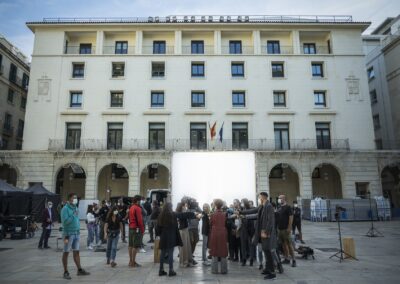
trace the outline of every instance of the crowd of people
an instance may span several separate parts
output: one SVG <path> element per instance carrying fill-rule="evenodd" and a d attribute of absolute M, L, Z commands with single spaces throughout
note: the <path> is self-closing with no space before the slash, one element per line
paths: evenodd
<path fill-rule="evenodd" d="M 121 199 L 114 204 L 103 200 L 101 207 L 94 203 L 88 206 L 86 224 L 88 232 L 87 248 L 91 250 L 106 243 L 106 263 L 112 267 L 117 266 L 116 257 L 119 238 L 125 243 L 128 234 L 129 267 L 141 267 L 137 260 L 137 252 L 144 252 L 143 236 L 147 227 L 151 243 L 157 242 L 157 247 L 161 250 L 160 257 L 159 276 L 175 276 L 174 265 L 174 248 L 179 247 L 179 266 L 184 269 L 198 265 L 194 257 L 195 250 L 200 239 L 199 235 L 202 235 L 201 258 L 204 266 L 211 266 L 211 273 L 228 274 L 228 261 L 240 262 L 242 266 L 254 266 L 256 261 L 265 279 L 276 279 L 276 270 L 283 274 L 283 264 L 291 264 L 292 268 L 296 266 L 294 238 L 303 243 L 301 227 L 301 212 L 296 201 L 289 205 L 284 195 L 280 195 L 276 203 L 271 202 L 267 192 L 261 192 L 258 196 L 258 207 L 255 207 L 253 202 L 246 199 L 235 199 L 231 205 L 219 199 L 215 199 L 211 204 L 203 204 L 202 209 L 194 198 L 184 197 L 174 209 L 171 202 L 160 204 L 157 200 L 149 201 L 138 195 L 132 198 L 131 204 L 127 204 Z M 77 195 L 71 193 L 61 211 L 61 219 L 64 244 L 64 250 L 62 258 L 65 279 L 71 279 L 67 266 L 69 252 L 73 250 L 73 259 L 78 270 L 77 276 L 90 274 L 81 267 L 79 254 L 80 226 Z M 43 233 L 38 247 L 48 247 L 47 241 L 52 222 L 51 203 L 44 212 Z M 164 264 L 168 264 L 168 274 L 164 269 Z M 127 235 L 125 228 L 126 224 L 129 229 Z"/>

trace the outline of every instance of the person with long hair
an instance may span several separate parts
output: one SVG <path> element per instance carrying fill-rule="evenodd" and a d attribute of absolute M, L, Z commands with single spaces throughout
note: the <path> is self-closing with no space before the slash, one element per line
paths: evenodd
<path fill-rule="evenodd" d="M 177 214 L 179 232 L 182 240 L 182 245 L 180 248 L 179 256 L 180 266 L 183 267 L 189 267 L 193 266 L 193 257 L 192 252 L 189 232 L 188 227 L 189 219 L 201 218 L 202 214 L 195 215 L 195 213 L 188 211 L 187 205 L 181 202 L 177 204 L 176 212 Z M 181 214 L 186 213 L 188 214 Z"/>
<path fill-rule="evenodd" d="M 104 235 L 107 242 L 107 251 L 106 249 L 107 264 L 111 264 L 111 267 L 115 267 L 117 265 L 115 261 L 117 249 L 118 241 L 120 234 L 123 230 L 123 224 L 121 219 L 118 214 L 119 212 L 117 206 L 113 206 L 107 215 L 106 220 L 104 227 Z"/>
<path fill-rule="evenodd" d="M 93 205 L 88 205 L 87 212 L 87 218 L 86 220 L 88 233 L 87 242 L 87 248 L 90 250 L 94 249 L 93 248 L 93 243 L 95 239 L 95 233 L 96 219 L 94 214 Z"/>
<path fill-rule="evenodd" d="M 175 276 L 176 274 L 173 268 L 173 260 L 174 248 L 177 246 L 182 247 L 183 245 L 181 236 L 179 232 L 177 218 L 188 218 L 193 217 L 194 214 L 191 212 L 183 212 L 179 213 L 173 212 L 172 205 L 170 202 L 164 203 L 164 205 L 159 215 L 157 220 L 156 231 L 156 236 L 160 236 L 160 250 L 161 248 L 160 263 L 159 276 L 163 276 L 168 274 L 164 270 L 164 263 L 166 258 L 168 258 L 169 270 L 168 276 Z"/>

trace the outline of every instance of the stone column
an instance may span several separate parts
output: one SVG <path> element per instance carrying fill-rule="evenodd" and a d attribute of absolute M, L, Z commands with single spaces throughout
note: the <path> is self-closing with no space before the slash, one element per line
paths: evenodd
<path fill-rule="evenodd" d="M 142 54 L 143 37 L 143 31 L 139 30 L 137 31 L 136 32 L 135 50 L 135 53 L 138 54 Z"/>
<path fill-rule="evenodd" d="M 254 30 L 253 33 L 253 42 L 254 50 L 254 54 L 258 55 L 261 54 L 261 46 L 260 35 L 260 31 L 258 30 Z"/>
<path fill-rule="evenodd" d="M 214 54 L 221 54 L 221 31 L 219 30 L 215 30 L 214 33 Z"/>
<path fill-rule="evenodd" d="M 299 35 L 299 31 L 297 30 L 293 30 L 292 33 L 292 37 L 293 53 L 296 54 L 300 54 L 301 52 L 300 39 Z"/>
<path fill-rule="evenodd" d="M 132 197 L 135 195 L 140 194 L 140 170 L 139 161 L 138 157 L 132 157 L 131 160 L 130 168 L 128 169 L 129 173 L 129 184 L 128 195 Z"/>
<path fill-rule="evenodd" d="M 263 156 L 259 154 L 256 154 L 256 191 L 257 195 L 260 192 L 265 191 L 269 193 L 269 172 L 266 157 Z"/>
<path fill-rule="evenodd" d="M 86 176 L 85 189 L 85 199 L 97 199 L 97 158 L 92 157 L 94 158 L 86 158 L 88 159 L 85 171 Z"/>
<path fill-rule="evenodd" d="M 104 37 L 104 31 L 97 31 L 96 44 L 96 54 L 99 55 L 103 54 Z"/>
<path fill-rule="evenodd" d="M 180 30 L 176 30 L 175 33 L 175 40 L 174 53 L 177 54 L 181 54 L 182 52 L 182 31 Z"/>

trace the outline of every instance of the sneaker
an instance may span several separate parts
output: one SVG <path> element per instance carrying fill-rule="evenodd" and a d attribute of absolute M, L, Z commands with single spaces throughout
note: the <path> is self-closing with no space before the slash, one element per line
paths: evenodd
<path fill-rule="evenodd" d="M 192 258 L 192 263 L 193 265 L 197 265 L 198 263 L 193 259 Z"/>
<path fill-rule="evenodd" d="M 93 250 L 93 248 L 90 244 L 90 246 L 88 246 L 88 250 Z"/>
<path fill-rule="evenodd" d="M 292 265 L 290 266 L 294 267 L 298 266 L 296 265 L 296 261 L 294 260 L 292 260 Z"/>
<path fill-rule="evenodd" d="M 168 274 L 164 271 L 159 271 L 159 276 L 165 276 Z"/>
<path fill-rule="evenodd" d="M 259 270 L 262 270 L 263 269 L 263 265 L 261 263 L 259 266 Z"/>
<path fill-rule="evenodd" d="M 117 265 L 114 261 L 112 262 L 111 263 L 111 267 L 113 268 L 117 266 Z"/>
<path fill-rule="evenodd" d="M 146 253 L 146 252 L 142 247 L 139 252 L 142 253 Z"/>
<path fill-rule="evenodd" d="M 141 267 L 141 265 L 135 262 L 133 266 L 136 267 Z"/>
<path fill-rule="evenodd" d="M 46 247 L 43 248 L 45 249 L 50 249 L 51 247 L 50 246 L 46 246 Z"/>
<path fill-rule="evenodd" d="M 83 269 L 79 269 L 77 273 L 78 276 L 86 276 L 91 274 Z"/>
<path fill-rule="evenodd" d="M 290 260 L 289 259 L 285 259 L 282 263 L 283 264 L 290 264 Z"/>
<path fill-rule="evenodd" d="M 269 271 L 269 269 L 268 271 L 266 267 L 261 273 L 261 274 L 266 275 L 271 274 Z"/>
<path fill-rule="evenodd" d="M 305 243 L 302 239 L 301 242 L 302 244 L 306 244 Z"/>
<path fill-rule="evenodd" d="M 72 279 L 68 271 L 66 271 L 65 273 L 64 271 L 63 277 L 64 279 L 71 280 Z"/>
<path fill-rule="evenodd" d="M 273 273 L 272 275 L 272 273 L 267 275 L 264 277 L 264 279 L 269 280 L 275 279 L 276 278 L 276 274 Z"/>
<path fill-rule="evenodd" d="M 168 276 L 171 277 L 176 276 L 177 275 L 175 271 L 169 271 L 169 272 Z"/>
<path fill-rule="evenodd" d="M 205 266 L 209 266 L 212 264 L 208 261 L 203 261 L 203 265 Z"/>

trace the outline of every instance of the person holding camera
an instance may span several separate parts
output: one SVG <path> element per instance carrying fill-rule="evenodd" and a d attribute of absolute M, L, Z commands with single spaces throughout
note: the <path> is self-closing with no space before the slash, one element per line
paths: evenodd
<path fill-rule="evenodd" d="M 115 261 L 117 249 L 118 241 L 120 235 L 123 231 L 123 224 L 121 219 L 119 215 L 118 206 L 113 206 L 109 212 L 107 216 L 106 221 L 104 228 L 104 235 L 107 241 L 107 248 L 106 252 L 107 260 L 107 264 L 111 264 L 111 267 L 115 267 L 117 265 Z"/>
<path fill-rule="evenodd" d="M 72 279 L 67 269 L 69 252 L 72 248 L 73 254 L 73 258 L 75 263 L 78 270 L 77 276 L 83 276 L 91 274 L 83 269 L 82 268 L 80 262 L 79 248 L 80 234 L 80 228 L 79 211 L 77 206 L 78 202 L 77 194 L 71 193 L 68 196 L 68 201 L 65 205 L 61 211 L 61 219 L 63 228 L 63 232 L 64 246 L 62 260 L 64 270 L 63 279 Z"/>

